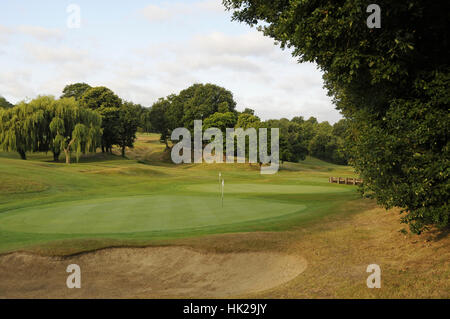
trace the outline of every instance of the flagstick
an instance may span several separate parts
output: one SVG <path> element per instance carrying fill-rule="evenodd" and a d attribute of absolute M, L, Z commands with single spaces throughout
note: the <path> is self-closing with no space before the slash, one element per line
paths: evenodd
<path fill-rule="evenodd" d="M 224 190 L 224 181 L 222 178 L 222 207 L 223 209 L 223 204 Z"/>

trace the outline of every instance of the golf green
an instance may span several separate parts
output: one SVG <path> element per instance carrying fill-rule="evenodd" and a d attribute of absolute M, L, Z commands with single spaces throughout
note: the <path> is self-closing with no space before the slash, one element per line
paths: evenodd
<path fill-rule="evenodd" d="M 151 195 L 147 196 L 135 196 L 97 199 L 66 202 L 58 202 L 51 204 L 14 210 L 0 214 L 0 230 L 26 232 L 32 233 L 75 234 L 121 233 L 151 231 L 165 231 L 239 223 L 276 217 L 301 211 L 305 209 L 305 205 L 275 201 L 255 199 L 226 198 L 222 206 L 219 196 L 190 196 Z"/>
<path fill-rule="evenodd" d="M 355 190 L 350 187 L 341 187 L 345 185 L 322 186 L 302 185 L 285 185 L 267 184 L 231 183 L 229 184 L 225 183 L 224 187 L 225 193 L 231 193 L 235 194 L 240 193 L 254 193 L 258 194 L 262 193 L 283 194 L 313 194 L 349 192 Z M 218 184 L 196 184 L 187 186 L 186 188 L 191 191 L 206 192 L 219 192 L 219 188 Z"/>

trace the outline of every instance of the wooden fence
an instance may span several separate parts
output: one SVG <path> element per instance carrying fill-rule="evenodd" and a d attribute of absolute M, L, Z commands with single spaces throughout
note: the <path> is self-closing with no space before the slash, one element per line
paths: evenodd
<path fill-rule="evenodd" d="M 350 185 L 359 185 L 363 183 L 363 179 L 351 178 L 333 177 L 329 177 L 329 183 L 347 184 Z"/>

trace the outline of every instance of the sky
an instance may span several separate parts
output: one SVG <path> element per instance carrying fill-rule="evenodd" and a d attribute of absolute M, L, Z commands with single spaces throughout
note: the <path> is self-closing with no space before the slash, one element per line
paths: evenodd
<path fill-rule="evenodd" d="M 313 63 L 299 64 L 289 51 L 283 50 L 271 39 L 266 37 L 250 26 L 231 20 L 231 13 L 226 11 L 220 0 L 125 1 L 119 0 L 72 1 L 58 0 L 18 0 L 0 2 L 0 95 L 14 103 L 41 95 L 60 96 L 65 85 L 82 81 L 93 86 L 105 86 L 111 89 L 123 99 L 150 107 L 157 99 L 180 91 L 195 83 L 213 83 L 232 91 L 237 104 L 237 109 L 252 108 L 261 119 L 291 118 L 295 116 L 315 117 L 320 121 L 337 122 L 341 117 L 323 87 L 322 74 Z"/>

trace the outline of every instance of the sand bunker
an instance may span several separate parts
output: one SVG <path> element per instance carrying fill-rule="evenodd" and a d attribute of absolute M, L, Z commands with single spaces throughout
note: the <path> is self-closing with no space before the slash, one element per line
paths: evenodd
<path fill-rule="evenodd" d="M 290 281 L 305 270 L 307 265 L 306 260 L 298 256 L 267 252 L 218 254 L 198 252 L 187 248 L 177 247 L 151 247 L 147 248 L 112 248 L 65 258 L 43 257 L 22 253 L 16 253 L 0 256 L 0 298 L 146 298 L 179 297 L 183 298 L 210 297 L 231 297 L 269 289 Z M 66 284 L 67 274 L 66 267 L 70 264 L 78 264 L 81 268 L 81 289 L 67 289 Z"/>

